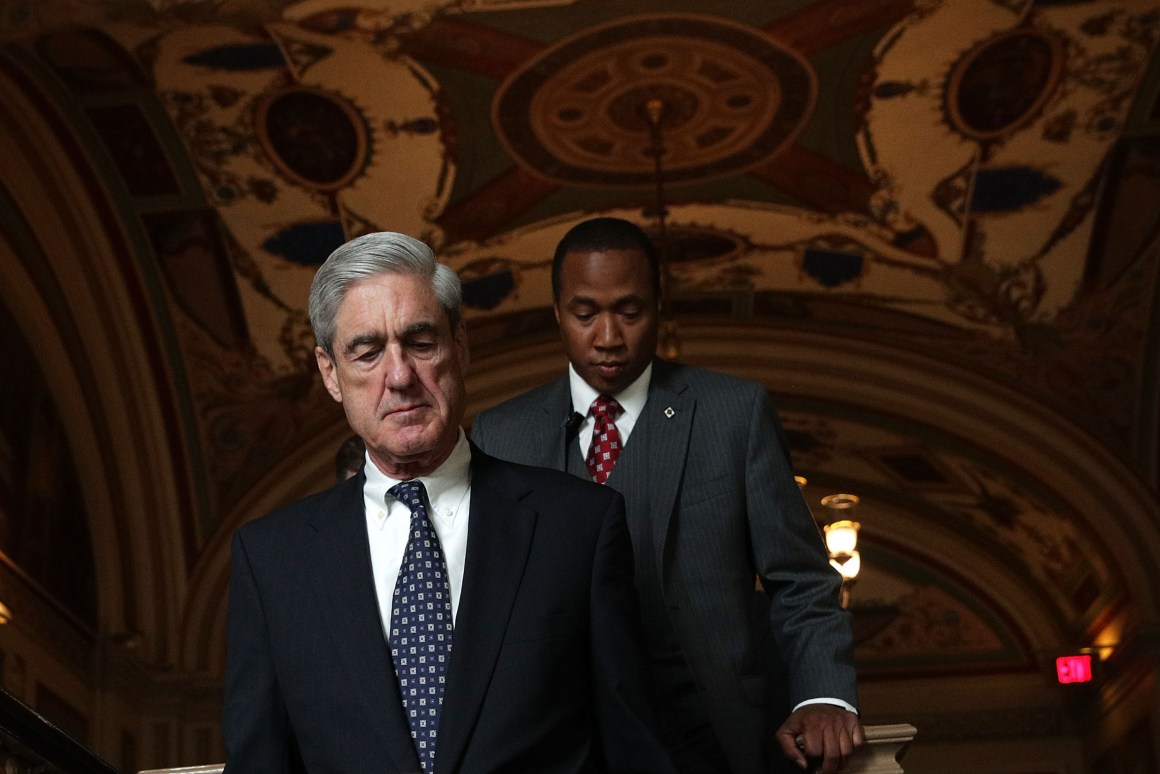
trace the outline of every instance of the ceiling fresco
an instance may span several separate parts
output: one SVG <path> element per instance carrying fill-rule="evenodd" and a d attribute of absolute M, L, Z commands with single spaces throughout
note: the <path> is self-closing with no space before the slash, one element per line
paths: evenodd
<path fill-rule="evenodd" d="M 659 98 L 671 224 L 722 234 L 745 245 L 743 253 L 680 262 L 675 292 L 741 285 L 749 290 L 852 293 L 889 308 L 1004 338 L 1053 321 L 1075 301 L 1086 263 L 1102 166 L 1125 123 L 1157 32 L 1156 9 L 1067 3 L 861 3 L 839 29 L 817 41 L 808 36 L 821 11 L 740 21 L 619 4 L 521 11 L 464 10 L 430 18 L 310 3 L 258 31 L 187 26 L 146 39 L 133 27 L 107 31 L 141 61 L 246 267 L 239 272 L 240 300 L 251 339 L 275 369 L 301 368 L 302 301 L 314 266 L 350 234 L 386 228 L 424 235 L 477 285 L 468 294 L 480 309 L 497 315 L 548 304 L 541 272 L 559 220 L 578 210 L 647 205 L 654 174 L 644 102 Z M 835 94 L 849 97 L 837 134 Z M 742 4 L 730 12 L 753 17 L 760 9 Z"/>
<path fill-rule="evenodd" d="M 184 401 L 197 501 L 186 552 L 196 559 L 292 449 L 341 427 L 341 415 L 318 384 L 305 302 L 313 270 L 339 243 L 370 230 L 397 230 L 427 239 L 462 278 L 474 359 L 479 361 L 554 337 L 548 269 L 555 242 L 576 220 L 600 212 L 630 217 L 660 236 L 656 189 L 662 185 L 670 310 L 677 320 L 780 326 L 911 352 L 986 378 L 1045 407 L 1147 481 L 1154 428 L 1140 418 L 1155 411 L 1155 314 L 1160 226 L 1160 0 L 746 0 L 712 5 L 681 0 L 474 2 L 7 0 L 0 3 L 0 70 L 22 86 L 88 156 L 144 275 L 157 278 L 148 295 Z M 951 437 L 897 405 L 859 419 L 840 404 L 783 402 L 796 467 L 828 486 L 856 486 L 868 503 L 943 529 L 954 540 L 1038 588 L 1045 619 L 1060 631 L 1083 631 L 1130 594 L 1113 548 L 1086 530 L 1090 518 L 1046 480 L 988 448 L 988 437 Z M 921 652 L 936 669 L 970 656 L 997 669 L 1026 666 L 1037 658 L 1014 613 L 969 577 L 952 575 L 868 525 L 866 577 L 860 581 L 859 654 L 885 671 Z"/>

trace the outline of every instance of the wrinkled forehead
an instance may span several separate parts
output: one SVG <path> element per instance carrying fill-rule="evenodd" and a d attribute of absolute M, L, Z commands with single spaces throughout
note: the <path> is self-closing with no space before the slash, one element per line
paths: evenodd
<path fill-rule="evenodd" d="M 398 333 L 420 326 L 432 327 L 441 332 L 450 332 L 450 322 L 434 291 L 425 279 L 411 275 L 383 273 L 351 283 L 344 294 L 336 316 L 336 335 L 342 339 L 353 330 L 377 330 L 387 333 Z"/>

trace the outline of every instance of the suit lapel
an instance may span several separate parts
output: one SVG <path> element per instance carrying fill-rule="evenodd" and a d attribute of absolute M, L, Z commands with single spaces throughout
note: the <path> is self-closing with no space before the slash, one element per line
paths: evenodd
<path fill-rule="evenodd" d="M 654 516 L 652 520 L 653 541 L 658 557 L 666 557 L 666 544 L 670 531 L 675 502 L 686 464 L 696 403 L 695 398 L 676 366 L 658 359 L 654 364 L 648 397 L 640 420 L 643 437 L 649 441 L 649 458 L 644 465 L 648 471 L 647 484 L 651 492 L 650 511 Z M 658 561 L 661 588 L 664 588 L 664 574 L 666 570 L 663 561 Z M 637 432 L 635 427 L 627 445 L 632 444 Z"/>
<path fill-rule="evenodd" d="M 354 690 L 353 699 L 361 702 L 371 717 L 381 718 L 383 732 L 381 744 L 392 760 L 389 770 L 419 770 L 419 762 L 410 737 L 410 727 L 405 715 L 389 649 L 383 631 L 371 564 L 362 495 L 365 478 L 361 473 L 356 480 L 337 489 L 330 506 L 313 518 L 312 525 L 318 532 L 317 557 L 306 563 L 313 575 L 313 584 L 319 593 L 323 619 L 320 623 L 331 633 L 337 655 L 335 669 L 345 684 Z"/>
<path fill-rule="evenodd" d="M 470 517 L 466 560 L 439 730 L 437 765 L 438 771 L 452 771 L 458 766 L 478 717 L 503 640 L 530 551 L 536 518 L 536 512 L 519 502 L 529 492 L 525 485 L 473 445 Z"/>
<path fill-rule="evenodd" d="M 563 378 L 552 384 L 551 388 L 546 392 L 540 408 L 543 413 L 540 421 L 534 423 L 533 436 L 531 440 L 535 445 L 537 452 L 533 458 L 543 465 L 561 471 L 566 470 L 566 443 L 575 441 L 574 437 L 568 438 L 566 425 L 572 410 L 568 377 L 566 373 Z"/>

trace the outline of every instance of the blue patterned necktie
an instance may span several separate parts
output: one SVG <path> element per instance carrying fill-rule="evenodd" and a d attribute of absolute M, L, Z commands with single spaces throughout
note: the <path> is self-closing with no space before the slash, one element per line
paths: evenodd
<path fill-rule="evenodd" d="M 414 743 L 425 772 L 433 771 L 437 735 L 444 692 L 446 671 L 452 642 L 452 615 L 448 575 L 440 544 L 428 515 L 425 488 L 420 481 L 403 481 L 390 488 L 390 494 L 411 509 L 409 538 L 393 595 L 390 637 L 391 653 Z"/>

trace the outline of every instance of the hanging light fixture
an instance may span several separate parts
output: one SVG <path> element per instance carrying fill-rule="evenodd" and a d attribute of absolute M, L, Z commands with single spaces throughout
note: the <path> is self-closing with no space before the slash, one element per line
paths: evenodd
<path fill-rule="evenodd" d="M 664 189 L 663 158 L 667 152 L 663 142 L 662 123 L 666 110 L 665 102 L 657 97 L 650 97 L 643 106 L 649 129 L 650 144 L 645 151 L 653 158 L 654 170 L 654 203 L 651 210 L 646 210 L 644 214 L 655 218 L 657 235 L 657 247 L 661 272 L 661 318 L 658 350 L 661 357 L 667 360 L 676 360 L 680 355 L 680 344 L 675 316 L 672 309 L 673 289 L 674 285 L 670 264 L 670 250 L 666 224 L 667 212 Z"/>

